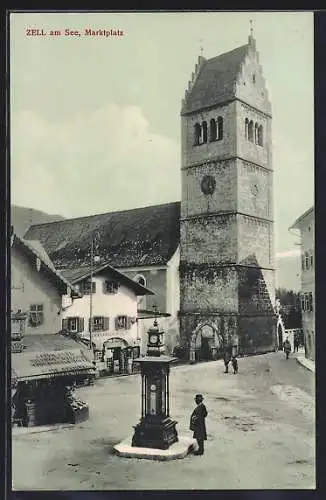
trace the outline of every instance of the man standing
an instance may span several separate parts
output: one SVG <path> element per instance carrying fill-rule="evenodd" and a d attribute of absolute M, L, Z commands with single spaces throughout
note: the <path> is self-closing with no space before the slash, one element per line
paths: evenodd
<path fill-rule="evenodd" d="M 231 360 L 231 356 L 229 350 L 226 350 L 224 354 L 224 360 L 225 368 L 225 372 L 223 373 L 228 373 L 228 370 L 229 364 Z"/>
<path fill-rule="evenodd" d="M 203 397 L 200 393 L 195 396 L 195 401 L 197 405 L 192 414 L 190 420 L 190 428 L 193 432 L 193 437 L 197 440 L 198 446 L 198 450 L 194 452 L 194 455 L 204 455 L 204 440 L 207 440 L 205 420 L 208 414 L 205 406 L 203 403 Z"/>

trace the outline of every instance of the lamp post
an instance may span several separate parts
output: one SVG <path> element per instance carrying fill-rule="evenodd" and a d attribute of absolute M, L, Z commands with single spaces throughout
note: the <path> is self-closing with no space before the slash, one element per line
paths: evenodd
<path fill-rule="evenodd" d="M 177 421 L 170 419 L 169 392 L 169 379 L 170 365 L 176 358 L 164 355 L 164 341 L 163 339 L 164 331 L 159 328 L 157 320 L 157 307 L 154 305 L 154 322 L 153 327 L 148 330 L 148 336 L 147 353 L 145 357 L 134 360 L 140 363 L 141 371 L 141 415 L 140 422 L 134 428 L 134 434 L 132 440 L 132 447 L 139 447 L 159 449 L 168 449 L 170 445 L 178 441 L 178 434 L 176 428 Z"/>

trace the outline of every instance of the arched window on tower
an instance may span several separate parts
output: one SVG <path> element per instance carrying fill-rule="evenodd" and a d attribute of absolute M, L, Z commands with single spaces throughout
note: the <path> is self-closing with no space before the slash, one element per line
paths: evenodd
<path fill-rule="evenodd" d="M 194 127 L 194 145 L 196 146 L 200 144 L 201 140 L 201 131 L 202 131 L 201 127 L 199 123 L 196 123 Z"/>
<path fill-rule="evenodd" d="M 217 127 L 215 119 L 211 119 L 210 122 L 210 142 L 216 141 L 217 139 Z"/>
<path fill-rule="evenodd" d="M 207 123 L 205 120 L 202 124 L 203 139 L 203 143 L 207 143 Z"/>
<path fill-rule="evenodd" d="M 254 128 L 253 121 L 251 120 L 248 125 L 248 140 L 252 142 L 253 142 L 254 138 Z"/>
<path fill-rule="evenodd" d="M 258 125 L 259 124 L 255 123 L 254 136 L 254 140 L 255 144 L 258 144 Z"/>
<path fill-rule="evenodd" d="M 249 121 L 247 117 L 245 120 L 245 139 L 249 140 L 248 139 L 248 129 Z"/>
<path fill-rule="evenodd" d="M 217 140 L 222 140 L 223 138 L 223 119 L 220 115 L 217 120 L 217 127 L 218 135 Z"/>
<path fill-rule="evenodd" d="M 261 124 L 258 128 L 258 145 L 263 146 L 263 127 Z"/>

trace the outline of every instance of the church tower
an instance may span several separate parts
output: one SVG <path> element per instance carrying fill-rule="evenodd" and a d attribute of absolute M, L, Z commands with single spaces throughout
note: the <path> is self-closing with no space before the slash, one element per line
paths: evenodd
<path fill-rule="evenodd" d="M 180 281 L 180 333 L 182 345 L 188 349 L 193 350 L 206 345 L 211 356 L 223 346 L 237 346 L 240 353 L 266 352 L 274 349 L 276 344 L 276 320 L 275 313 L 273 191 L 271 108 L 252 29 L 247 44 L 211 59 L 200 56 L 182 102 L 181 119 L 182 162 L 181 166 L 182 188 L 180 229 L 181 233 Z"/>

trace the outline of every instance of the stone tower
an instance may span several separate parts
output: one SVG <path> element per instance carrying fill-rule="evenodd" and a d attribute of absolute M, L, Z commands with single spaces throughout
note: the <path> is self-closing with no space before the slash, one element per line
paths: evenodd
<path fill-rule="evenodd" d="M 247 44 L 209 60 L 200 56 L 182 103 L 181 117 L 182 127 L 182 193 L 180 226 L 181 236 L 180 281 L 180 333 L 182 345 L 189 349 L 203 349 L 204 342 L 210 357 L 224 346 L 238 346 L 239 353 L 264 352 L 274 349 L 276 344 L 276 317 L 274 311 L 275 292 L 274 277 L 274 243 L 271 108 L 254 37 L 251 32 Z"/>

